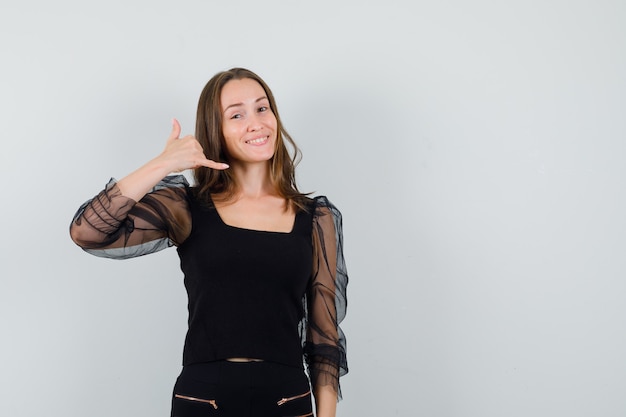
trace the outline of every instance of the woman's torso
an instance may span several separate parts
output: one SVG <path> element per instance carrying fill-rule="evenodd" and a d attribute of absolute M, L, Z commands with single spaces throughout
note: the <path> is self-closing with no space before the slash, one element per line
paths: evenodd
<path fill-rule="evenodd" d="M 239 357 L 263 359 L 300 367 L 302 361 L 301 337 L 298 328 L 303 315 L 303 297 L 312 272 L 312 215 L 304 211 L 296 212 L 290 232 L 264 231 L 232 226 L 223 221 L 217 209 L 197 201 L 191 188 L 188 193 L 192 225 L 190 236 L 178 247 L 182 270 L 185 275 L 185 284 L 189 299 L 189 327 L 185 343 L 183 363 L 187 364 Z"/>

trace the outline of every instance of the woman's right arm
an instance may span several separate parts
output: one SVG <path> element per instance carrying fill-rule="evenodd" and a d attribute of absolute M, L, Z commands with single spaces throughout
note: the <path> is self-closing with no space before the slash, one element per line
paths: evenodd
<path fill-rule="evenodd" d="M 117 258 L 126 258 L 153 252 L 173 244 L 178 244 L 188 235 L 190 228 L 189 215 L 186 202 L 186 182 L 182 176 L 165 178 L 170 173 L 203 166 L 215 169 L 226 169 L 228 165 L 207 160 L 201 147 L 193 136 L 180 137 L 180 124 L 174 119 L 172 132 L 161 154 L 118 182 L 111 181 L 103 191 L 80 207 L 74 218 L 70 227 L 70 234 L 75 243 L 94 255 Z"/>

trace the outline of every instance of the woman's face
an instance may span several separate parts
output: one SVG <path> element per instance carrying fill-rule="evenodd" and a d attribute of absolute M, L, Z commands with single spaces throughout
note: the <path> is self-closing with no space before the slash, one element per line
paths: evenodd
<path fill-rule="evenodd" d="M 222 129 L 228 153 L 231 159 L 230 163 L 236 162 L 251 163 L 268 161 L 274 154 L 275 145 L 277 134 L 277 121 L 265 92 L 261 85 L 253 79 L 246 78 L 238 80 L 229 80 L 222 89 L 221 94 L 222 117 L 223 115 Z"/>

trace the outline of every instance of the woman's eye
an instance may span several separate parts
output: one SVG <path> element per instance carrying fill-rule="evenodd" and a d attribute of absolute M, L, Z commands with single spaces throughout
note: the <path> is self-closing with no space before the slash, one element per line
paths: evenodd
<path fill-rule="evenodd" d="M 265 111 L 269 110 L 269 108 L 265 106 L 261 106 L 259 109 L 259 112 L 267 112 Z"/>
<path fill-rule="evenodd" d="M 231 117 L 231 119 L 238 119 L 242 117 L 241 114 L 233 114 Z"/>

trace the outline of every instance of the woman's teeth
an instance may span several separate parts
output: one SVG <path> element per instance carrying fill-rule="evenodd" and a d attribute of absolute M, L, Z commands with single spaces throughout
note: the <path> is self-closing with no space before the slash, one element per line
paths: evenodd
<path fill-rule="evenodd" d="M 261 137 L 263 138 L 259 138 L 251 140 L 246 141 L 246 143 L 251 144 L 260 144 L 266 141 L 267 137 Z"/>

